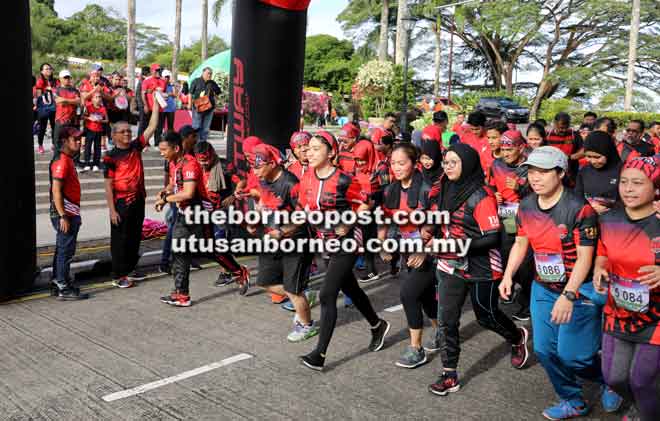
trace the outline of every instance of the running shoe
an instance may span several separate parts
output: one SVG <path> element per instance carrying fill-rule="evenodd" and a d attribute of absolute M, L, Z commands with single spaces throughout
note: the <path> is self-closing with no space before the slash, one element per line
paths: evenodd
<path fill-rule="evenodd" d="M 369 283 L 377 280 L 380 279 L 380 275 L 372 272 L 371 272 L 366 275 L 367 276 L 362 276 L 358 277 L 358 281 L 361 283 Z"/>
<path fill-rule="evenodd" d="M 521 369 L 524 367 L 529 357 L 529 352 L 527 346 L 528 337 L 529 335 L 527 329 L 523 327 L 520 327 L 519 330 L 521 334 L 521 340 L 517 345 L 512 345 L 511 350 L 511 363 L 514 368 Z"/>
<path fill-rule="evenodd" d="M 127 277 L 122 277 L 117 279 L 113 279 L 112 284 L 114 286 L 118 288 L 124 288 L 122 289 L 134 287 L 134 282 Z"/>
<path fill-rule="evenodd" d="M 38 149 L 38 153 L 40 154 L 44 154 L 45 152 L 45 151 L 43 146 L 39 146 Z"/>
<path fill-rule="evenodd" d="M 58 300 L 65 301 L 72 301 L 81 300 L 89 298 L 89 294 L 85 293 L 81 293 L 79 289 L 74 287 L 68 287 L 64 289 L 58 290 L 56 297 Z"/>
<path fill-rule="evenodd" d="M 604 411 L 608 413 L 613 413 L 619 410 L 623 402 L 623 398 L 608 386 L 602 384 L 601 389 L 601 403 Z"/>
<path fill-rule="evenodd" d="M 639 413 L 634 403 L 629 408 L 625 415 L 622 417 L 621 421 L 642 421 L 642 420 L 639 415 Z"/>
<path fill-rule="evenodd" d="M 143 273 L 139 271 L 135 270 L 128 274 L 128 279 L 132 281 L 141 281 L 147 279 L 147 276 Z"/>
<path fill-rule="evenodd" d="M 313 351 L 305 356 L 300 357 L 302 364 L 311 369 L 322 372 L 325 360 L 325 356 L 324 356 Z"/>
<path fill-rule="evenodd" d="M 445 396 L 451 393 L 457 392 L 461 386 L 458 380 L 456 372 L 451 372 L 444 371 L 435 383 L 431 384 L 428 388 L 429 392 L 439 396 Z"/>
<path fill-rule="evenodd" d="M 312 320 L 309 325 L 304 325 L 296 320 L 293 331 L 287 336 L 287 341 L 294 343 L 301 342 L 305 340 L 309 339 L 315 336 L 319 333 L 319 328 L 317 324 Z"/>
<path fill-rule="evenodd" d="M 237 280 L 238 284 L 240 285 L 239 292 L 240 295 L 246 295 L 247 292 L 250 286 L 250 274 L 249 269 L 245 266 L 241 266 L 239 278 Z"/>
<path fill-rule="evenodd" d="M 188 307 L 192 304 L 191 300 L 190 295 L 177 292 L 173 292 L 167 297 L 161 297 L 161 301 L 167 304 L 179 307 Z"/>
<path fill-rule="evenodd" d="M 424 348 L 417 349 L 412 346 L 407 346 L 401 356 L 395 364 L 396 366 L 404 368 L 413 369 L 422 365 L 428 362 Z"/>
<path fill-rule="evenodd" d="M 438 329 L 434 329 L 434 332 L 431 338 L 428 339 L 423 345 L 424 350 L 428 353 L 434 353 L 440 350 L 441 349 L 440 332 Z"/>
<path fill-rule="evenodd" d="M 190 268 L 194 271 L 201 270 L 202 268 L 201 264 L 200 264 L 195 260 L 194 259 L 191 263 Z"/>
<path fill-rule="evenodd" d="M 366 268 L 365 265 L 364 257 L 363 255 L 359 255 L 357 259 L 355 264 L 354 267 L 357 270 L 363 270 Z"/>
<path fill-rule="evenodd" d="M 168 265 L 162 265 L 162 263 L 159 267 L 158 272 L 162 274 L 172 275 L 171 274 L 171 267 Z"/>
<path fill-rule="evenodd" d="M 566 400 L 562 400 L 557 405 L 547 408 L 543 411 L 543 416 L 548 419 L 556 421 L 584 416 L 589 413 L 589 409 L 585 402 L 581 400 L 574 400 L 570 401 Z"/>
<path fill-rule="evenodd" d="M 92 169 L 93 172 L 99 172 L 100 170 L 100 168 L 98 166 L 94 165 Z"/>
<path fill-rule="evenodd" d="M 525 306 L 521 306 L 521 308 L 515 313 L 511 316 L 516 320 L 521 321 L 526 321 L 530 320 L 530 312 L 529 307 Z"/>
<path fill-rule="evenodd" d="M 82 172 L 87 172 L 91 170 L 92 169 L 91 166 L 85 166 L 79 171 Z"/>
<path fill-rule="evenodd" d="M 314 307 L 320 303 L 320 302 L 318 298 L 318 291 L 314 290 L 306 290 L 305 293 L 310 309 Z"/>
<path fill-rule="evenodd" d="M 287 301 L 288 301 L 288 296 L 284 295 L 274 294 L 276 293 L 271 293 L 271 303 L 274 304 L 281 304 Z"/>
<path fill-rule="evenodd" d="M 214 284 L 214 286 L 219 287 L 227 286 L 235 281 L 234 276 L 233 274 L 226 272 L 220 272 Z"/>
<path fill-rule="evenodd" d="M 390 271 L 390 275 L 392 276 L 396 276 L 399 274 L 400 270 L 399 266 L 397 265 L 393 265 L 395 266 L 391 266 Z"/>
<path fill-rule="evenodd" d="M 379 323 L 376 327 L 371 329 L 372 337 L 371 341 L 368 347 L 369 351 L 376 352 L 382 349 L 384 344 L 384 340 L 391 327 L 390 323 L 382 319 L 380 319 Z"/>
<path fill-rule="evenodd" d="M 347 308 L 351 308 L 353 307 L 353 303 L 351 299 L 346 295 L 344 295 L 344 307 Z"/>

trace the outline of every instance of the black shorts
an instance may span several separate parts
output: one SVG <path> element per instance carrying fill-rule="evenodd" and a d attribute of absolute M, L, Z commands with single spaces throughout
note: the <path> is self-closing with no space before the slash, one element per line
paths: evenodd
<path fill-rule="evenodd" d="M 285 255 L 271 254 L 263 254 L 258 257 L 258 270 L 257 285 L 262 287 L 278 285 L 283 285 L 284 290 L 289 293 L 297 295 L 301 294 L 308 285 L 310 268 L 313 258 L 313 254 L 307 253 L 293 253 Z"/>

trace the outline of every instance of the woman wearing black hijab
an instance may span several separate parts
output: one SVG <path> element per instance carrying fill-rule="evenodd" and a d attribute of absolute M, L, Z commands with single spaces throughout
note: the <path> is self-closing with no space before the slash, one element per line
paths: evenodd
<path fill-rule="evenodd" d="M 446 225 L 441 225 L 439 231 L 435 233 L 436 238 L 470 241 L 468 255 L 460 256 L 456 253 L 438 254 L 437 274 L 439 285 L 438 291 L 439 323 L 440 338 L 444 341 L 441 348 L 443 371 L 436 383 L 429 386 L 429 392 L 443 396 L 461 389 L 456 370 L 460 354 L 459 337 L 459 326 L 462 307 L 469 293 L 475 315 L 480 325 L 500 335 L 512 345 L 511 362 L 515 368 L 523 368 L 528 358 L 527 342 L 528 334 L 526 329 L 517 327 L 498 307 L 498 281 L 502 278 L 503 266 L 498 248 L 501 228 L 494 194 L 485 186 L 484 175 L 477 152 L 466 144 L 454 144 L 448 150 L 442 164 L 445 173 L 438 202 L 438 210 L 450 212 L 450 222 Z"/>
<path fill-rule="evenodd" d="M 618 184 L 622 163 L 613 140 L 607 132 L 595 131 L 588 135 L 584 143 L 585 157 L 589 163 L 579 171 L 577 178 L 575 190 L 579 195 L 584 196 L 598 214 L 602 214 L 612 208 L 619 199 Z"/>
<path fill-rule="evenodd" d="M 424 181 L 434 186 L 438 185 L 439 182 L 443 173 L 442 166 L 442 147 L 439 141 L 431 140 L 425 140 L 422 142 L 421 151 L 420 162 L 422 166 L 422 173 Z"/>

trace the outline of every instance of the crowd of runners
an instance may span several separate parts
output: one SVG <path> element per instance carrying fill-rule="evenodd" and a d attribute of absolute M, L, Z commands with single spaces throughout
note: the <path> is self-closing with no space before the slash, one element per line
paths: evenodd
<path fill-rule="evenodd" d="M 411 370 L 428 362 L 428 354 L 439 352 L 441 364 L 439 378 L 427 388 L 440 397 L 460 390 L 460 321 L 467 296 L 479 325 L 500 335 L 511 347 L 511 367 L 522 370 L 528 362 L 530 337 L 533 332 L 533 349 L 560 401 L 543 410 L 545 418 L 556 420 L 586 415 L 592 406 L 583 397 L 583 380 L 600 384 L 603 410 L 615 413 L 625 400 L 632 404 L 630 416 L 647 421 L 660 419 L 660 220 L 655 211 L 660 185 L 660 124 L 633 120 L 621 131 L 612 119 L 588 113 L 575 129 L 568 114 L 558 113 L 552 122 L 534 121 L 522 133 L 515 127 L 474 112 L 451 123 L 443 110 L 433 114 L 433 123 L 410 140 L 396 126 L 396 115 L 386 114 L 383 125 L 363 134 L 358 122 L 345 124 L 336 136 L 328 131 L 292 133 L 290 140 L 291 158 L 254 136 L 241 140 L 246 167 L 221 162 L 212 145 L 205 141 L 207 103 L 217 94 L 208 74 L 195 81 L 190 104 L 198 115 L 193 125 L 165 132 L 155 143 L 166 162 L 165 186 L 155 199 L 156 210 L 168 212 L 169 228 L 160 271 L 173 274 L 174 290 L 160 299 L 166 304 L 183 307 L 191 306 L 189 275 L 196 258 L 210 257 L 223 268 L 216 286 L 237 284 L 242 295 L 251 287 L 250 272 L 228 252 L 195 253 L 171 247 L 173 241 L 189 238 L 267 238 L 275 240 L 315 238 L 328 242 L 411 239 L 427 244 L 435 239 L 470 240 L 469 253 L 339 252 L 316 254 L 307 249 L 258 255 L 257 286 L 288 302 L 284 307 L 296 313 L 287 340 L 298 343 L 319 336 L 315 349 L 300 358 L 306 368 L 323 370 L 337 319 L 339 292 L 369 323 L 369 351 L 381 351 L 391 324 L 379 316 L 359 284 L 379 280 L 378 259 L 387 264 L 389 275 L 397 280 L 411 338 L 395 365 Z M 110 119 L 112 148 L 91 163 L 103 167 L 110 220 L 114 286 L 126 289 L 145 277 L 136 271 L 146 197 L 141 153 L 161 130 L 162 111 L 157 92 L 164 92 L 157 64 L 142 84 L 143 112 L 138 136 L 134 139 L 125 117 Z M 98 112 L 113 96 L 77 93 L 66 70 L 61 72 L 59 83 L 51 82 L 55 112 L 55 154 L 50 167 L 52 223 L 58 235 L 53 267 L 53 294 L 62 300 L 88 298 L 70 280 L 69 269 L 80 224 L 80 191 L 75 162 L 81 150 L 81 137 L 94 139 L 102 121 L 87 121 L 84 134 L 76 123 L 67 123 L 75 107 L 84 106 L 85 114 Z M 246 210 L 345 212 L 408 215 L 418 210 L 447 212 L 449 219 L 443 224 L 283 224 L 268 219 L 259 224 L 238 227 L 193 223 L 183 213 L 192 208 Z M 311 274 L 323 275 L 320 291 L 308 289 Z M 500 309 L 501 303 L 518 305 L 511 318 Z M 312 320 L 310 308 L 320 303 L 320 321 Z M 432 329 L 424 341 L 425 315 Z M 515 324 L 531 320 L 531 329 Z"/>

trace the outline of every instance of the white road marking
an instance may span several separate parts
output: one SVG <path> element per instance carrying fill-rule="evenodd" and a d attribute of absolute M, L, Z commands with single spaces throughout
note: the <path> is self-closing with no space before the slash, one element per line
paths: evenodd
<path fill-rule="evenodd" d="M 403 304 L 399 304 L 399 305 L 394 306 L 384 309 L 384 311 L 392 313 L 395 312 L 399 311 L 403 309 Z"/>
<path fill-rule="evenodd" d="M 201 374 L 244 360 L 252 358 L 252 355 L 241 353 L 223 360 L 194 369 L 177 375 L 139 386 L 135 388 L 125 390 L 107 395 L 101 398 L 106 402 L 110 402 L 144 393 L 148 391 L 192 377 Z"/>

